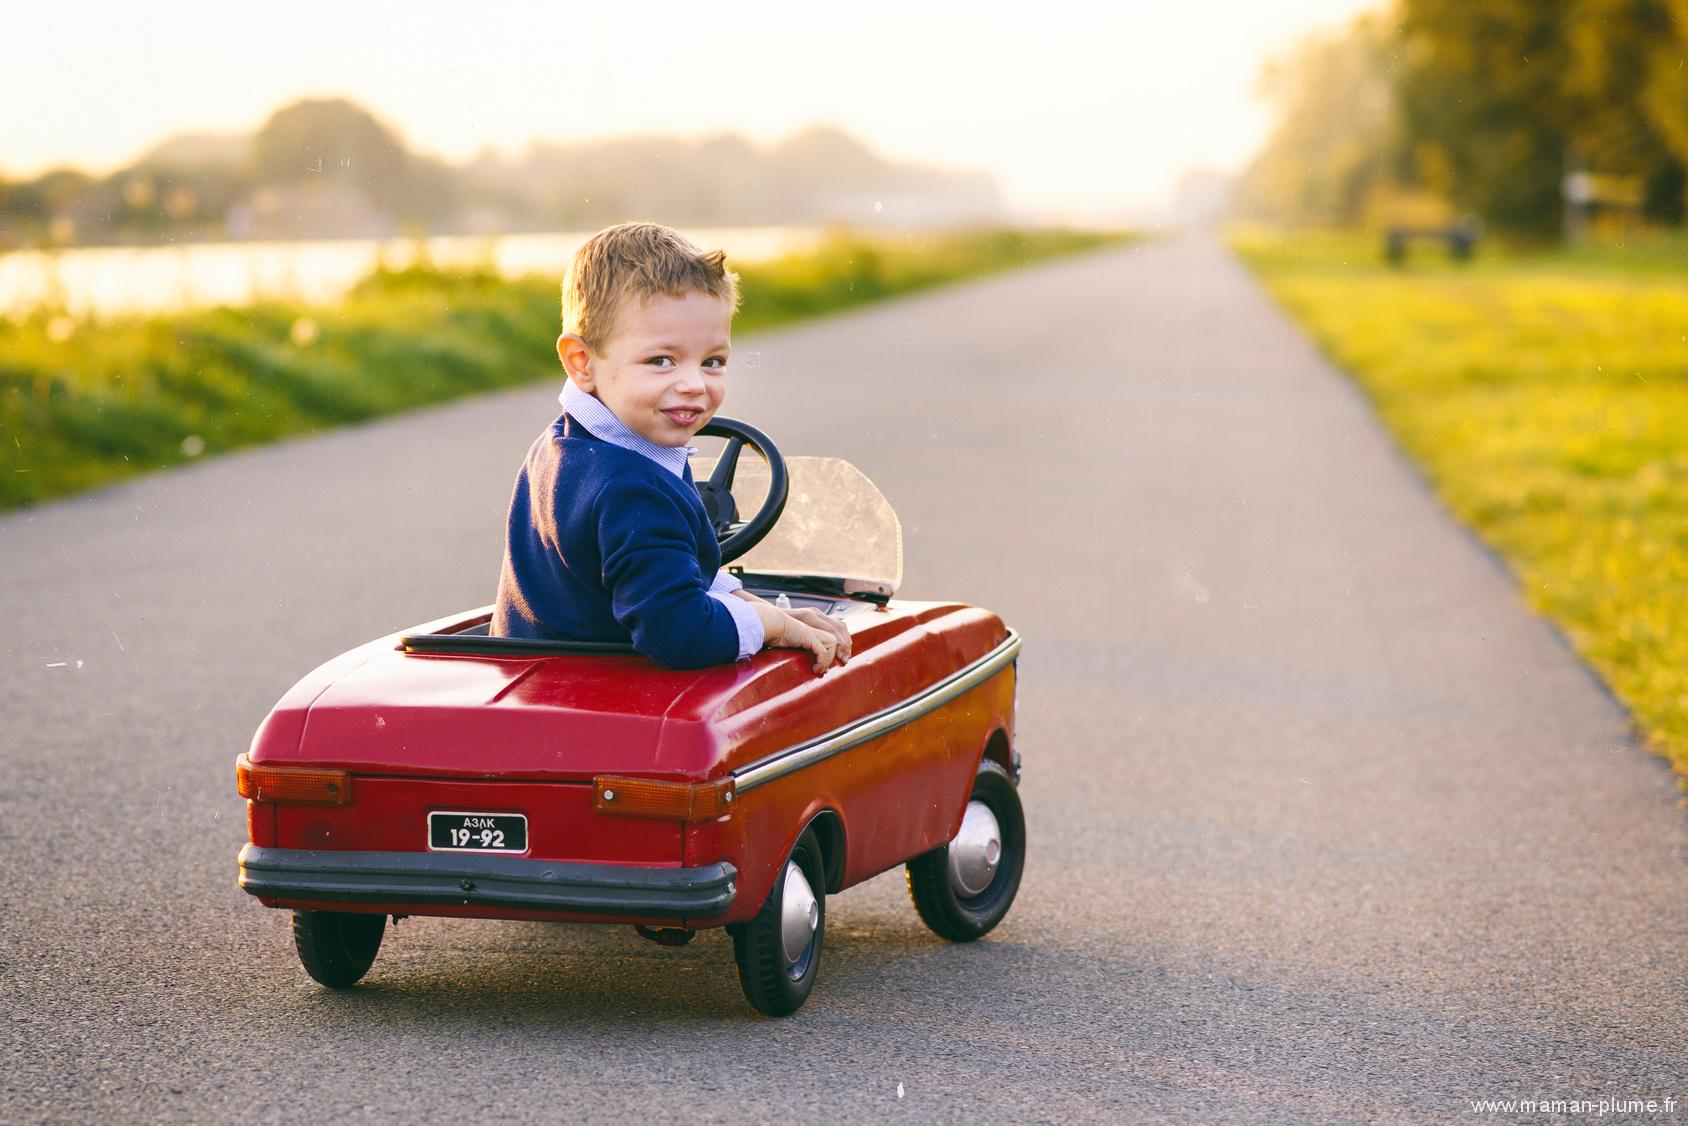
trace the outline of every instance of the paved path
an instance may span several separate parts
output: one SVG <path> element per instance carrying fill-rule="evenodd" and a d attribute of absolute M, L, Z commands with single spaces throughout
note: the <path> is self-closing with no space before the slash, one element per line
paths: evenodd
<path fill-rule="evenodd" d="M 1092 254 L 739 342 L 729 406 L 798 451 L 848 456 L 882 484 L 905 520 L 908 597 L 958 598 L 993 607 L 1026 635 L 1019 714 L 1032 852 L 1018 905 L 990 940 L 955 949 L 924 932 L 893 872 L 832 901 L 824 976 L 806 1009 L 783 1022 L 757 1018 L 741 1001 L 724 935 L 665 951 L 616 928 L 408 919 L 390 938 L 365 985 L 345 996 L 318 989 L 295 964 L 282 913 L 262 910 L 233 883 L 243 824 L 231 763 L 279 692 L 317 661 L 378 634 L 491 598 L 510 478 L 525 444 L 554 410 L 547 385 L 265 449 L 0 519 L 0 1119 L 551 1120 L 570 1118 L 1253 1121 L 1469 1119 L 1472 1098 L 1688 1097 L 1688 824 L 1664 764 L 1635 747 L 1622 714 L 1479 546 L 1445 517 L 1362 403 L 1217 246 L 1197 237 Z"/>

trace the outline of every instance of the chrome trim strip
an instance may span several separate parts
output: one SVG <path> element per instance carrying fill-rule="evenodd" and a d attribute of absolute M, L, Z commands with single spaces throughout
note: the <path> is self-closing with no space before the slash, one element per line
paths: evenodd
<path fill-rule="evenodd" d="M 775 754 L 733 772 L 735 790 L 742 792 L 819 762 L 908 724 L 956 698 L 987 680 L 1016 659 L 1021 647 L 1021 636 L 1010 627 L 1005 639 L 993 650 L 964 668 L 899 704 L 852 724 Z"/>

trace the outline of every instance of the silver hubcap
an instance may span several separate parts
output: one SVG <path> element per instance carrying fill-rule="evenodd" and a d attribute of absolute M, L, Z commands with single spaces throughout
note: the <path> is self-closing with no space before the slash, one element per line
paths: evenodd
<path fill-rule="evenodd" d="M 819 922 L 819 910 L 816 898 L 800 866 L 793 861 L 788 861 L 785 871 L 782 898 L 782 945 L 787 962 L 795 963 L 800 959 L 808 946 Z"/>
<path fill-rule="evenodd" d="M 975 800 L 969 802 L 960 830 L 948 845 L 950 879 L 955 890 L 964 898 L 976 897 L 990 885 L 998 866 L 1002 850 L 1000 825 L 987 804 Z"/>

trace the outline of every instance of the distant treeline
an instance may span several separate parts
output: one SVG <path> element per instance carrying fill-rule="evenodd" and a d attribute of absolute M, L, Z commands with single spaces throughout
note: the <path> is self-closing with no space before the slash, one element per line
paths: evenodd
<path fill-rule="evenodd" d="M 635 215 L 681 225 L 761 225 L 992 220 L 1002 214 L 998 185 L 985 173 L 962 173 L 886 161 L 837 128 L 817 126 L 764 149 L 733 133 L 698 139 L 646 136 L 569 144 L 537 142 L 519 159 L 507 159 L 489 150 L 461 166 L 411 151 L 394 130 L 349 100 L 304 100 L 277 111 L 252 135 L 182 135 L 162 142 L 129 167 L 98 176 L 71 169 L 56 169 L 33 179 L 9 181 L 0 171 L 0 248 L 221 239 L 382 236 L 403 233 L 496 233 L 597 227 Z"/>
<path fill-rule="evenodd" d="M 1493 228 L 1534 236 L 1558 234 L 1567 216 L 1566 195 L 1582 201 L 1586 212 L 1602 208 L 1670 227 L 1682 224 L 1688 176 L 1688 0 L 1399 0 L 1393 12 L 1362 16 L 1339 34 L 1313 39 L 1269 68 L 1261 84 L 1280 112 L 1274 137 L 1241 179 L 1237 200 L 1247 213 L 1266 218 L 1346 224 L 1432 213 L 1439 202 L 1447 211 L 1475 213 Z"/>

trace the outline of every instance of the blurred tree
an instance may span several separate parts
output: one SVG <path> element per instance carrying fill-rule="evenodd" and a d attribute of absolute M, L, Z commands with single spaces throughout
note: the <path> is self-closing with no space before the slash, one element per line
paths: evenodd
<path fill-rule="evenodd" d="M 1561 29 L 1563 0 L 1495 0 L 1479 5 L 1462 0 L 1404 0 L 1401 19 L 1402 65 L 1398 86 L 1404 126 L 1419 148 L 1446 169 L 1448 194 L 1459 206 L 1476 211 L 1496 226 L 1544 235 L 1559 229 L 1570 107 L 1560 88 L 1571 58 Z"/>
<path fill-rule="evenodd" d="M 61 168 L 48 171 L 34 181 L 32 186 L 32 195 L 39 200 L 49 214 L 56 210 L 66 210 L 87 193 L 93 182 L 92 178 L 81 171 Z"/>
<path fill-rule="evenodd" d="M 1657 0 L 1583 0 L 1567 10 L 1566 33 L 1572 56 L 1564 87 L 1573 108 L 1569 129 L 1579 160 L 1594 171 L 1637 177 L 1643 184 L 1643 212 L 1655 219 L 1676 224 L 1683 218 L 1684 161 L 1688 161 L 1688 143 L 1674 151 L 1668 131 L 1672 109 L 1680 118 L 1688 113 L 1688 99 L 1662 97 L 1656 110 L 1649 95 L 1656 87 L 1673 85 L 1672 78 L 1682 68 L 1684 52 L 1683 23 L 1673 17 L 1668 4 Z M 1688 18 L 1688 3 L 1682 4 L 1682 15 Z"/>
<path fill-rule="evenodd" d="M 0 215 L 4 215 L 19 227 L 38 227 L 49 214 L 49 206 L 38 182 L 22 181 L 9 182 L 0 177 Z"/>
<path fill-rule="evenodd" d="M 1640 94 L 1640 105 L 1673 159 L 1673 167 L 1656 173 L 1649 179 L 1647 204 L 1650 209 L 1660 208 L 1667 197 L 1679 222 L 1688 203 L 1688 89 L 1688 0 L 1669 0 L 1663 5 L 1669 17 L 1668 26 L 1657 33 L 1645 46 L 1646 83 Z"/>
<path fill-rule="evenodd" d="M 39 218 L 27 231 L 34 240 L 61 245 L 73 244 L 90 225 L 91 218 L 100 212 L 104 202 L 95 197 L 95 184 L 91 177 L 77 170 L 60 168 L 48 171 L 28 185 L 20 185 L 13 195 L 19 206 Z"/>
<path fill-rule="evenodd" d="M 345 99 L 304 99 L 274 113 L 252 139 L 252 161 L 257 177 L 266 183 L 342 185 L 362 192 L 375 205 L 399 220 L 433 220 L 454 214 L 459 201 L 451 170 L 440 162 L 412 156 L 398 135 L 365 109 Z"/>
<path fill-rule="evenodd" d="M 1684 157 L 1688 155 L 1688 128 L 1681 149 L 1670 145 L 1664 123 L 1672 98 L 1658 95 L 1655 87 L 1670 80 L 1663 62 L 1680 67 L 1683 25 L 1661 0 L 1411 0 L 1401 0 L 1402 65 L 1398 85 L 1404 127 L 1415 142 L 1433 151 L 1448 171 L 1448 191 L 1457 202 L 1502 227 L 1539 234 L 1557 232 L 1561 221 L 1563 176 L 1579 170 L 1639 178 L 1646 186 L 1644 207 L 1653 218 L 1673 222 L 1681 220 Z M 1674 58 L 1661 54 L 1660 46 L 1675 42 Z"/>
<path fill-rule="evenodd" d="M 1401 177 L 1408 158 L 1392 93 L 1397 49 L 1390 19 L 1374 12 L 1357 18 L 1339 33 L 1310 36 L 1287 55 L 1271 61 L 1260 78 L 1259 90 L 1278 110 L 1278 124 L 1264 149 L 1243 173 L 1237 189 L 1238 205 L 1245 213 L 1279 221 L 1352 224 L 1362 220 L 1369 198 L 1379 183 Z"/>

